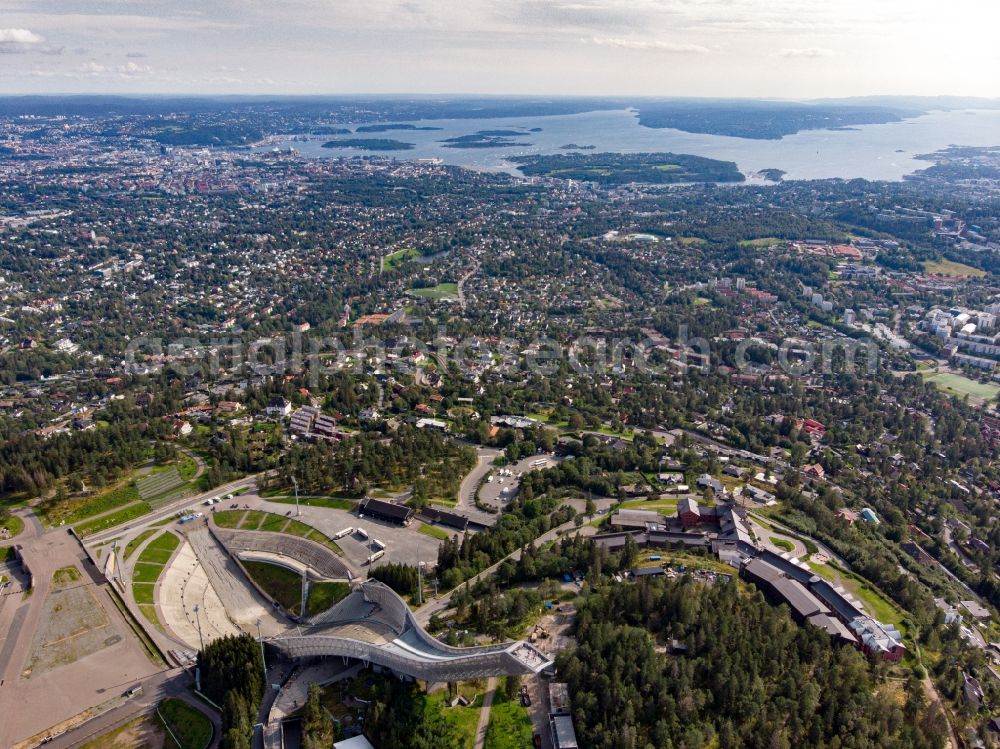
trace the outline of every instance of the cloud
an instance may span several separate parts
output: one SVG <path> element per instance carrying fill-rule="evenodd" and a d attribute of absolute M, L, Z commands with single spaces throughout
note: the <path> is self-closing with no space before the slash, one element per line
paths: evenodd
<path fill-rule="evenodd" d="M 7 44 L 28 45 L 39 44 L 44 41 L 43 37 L 25 28 L 0 28 L 0 44 Z"/>
<path fill-rule="evenodd" d="M 590 42 L 597 45 L 624 49 L 641 50 L 652 50 L 677 54 L 710 54 L 710 49 L 701 45 L 690 43 L 681 43 L 658 40 L 646 40 L 622 38 L 593 37 Z"/>
<path fill-rule="evenodd" d="M 152 70 L 151 66 L 138 64 L 134 62 L 129 62 L 126 64 L 118 66 L 117 70 L 120 75 L 128 77 L 132 77 L 147 74 L 153 71 Z"/>
<path fill-rule="evenodd" d="M 811 47 L 809 48 L 786 48 L 779 51 L 776 56 L 786 58 L 800 58 L 811 59 L 832 57 L 837 54 L 832 50 L 818 47 Z"/>
<path fill-rule="evenodd" d="M 131 51 L 126 53 L 126 58 L 135 59 L 139 59 L 146 58 L 147 54 L 143 52 L 139 51 Z"/>
<path fill-rule="evenodd" d="M 35 48 L 45 41 L 43 37 L 25 28 L 0 28 L 0 54 L 12 54 L 23 53 Z"/>
<path fill-rule="evenodd" d="M 77 72 L 85 75 L 96 76 L 108 72 L 108 68 L 92 60 L 78 66 Z"/>

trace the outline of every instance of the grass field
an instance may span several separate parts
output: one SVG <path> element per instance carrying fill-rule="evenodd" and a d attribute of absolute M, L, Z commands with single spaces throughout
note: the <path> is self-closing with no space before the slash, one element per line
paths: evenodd
<path fill-rule="evenodd" d="M 348 511 L 354 511 L 356 504 L 354 501 L 346 498 L 334 497 L 300 497 L 299 502 L 300 506 L 306 506 L 321 507 L 331 509 L 338 509 Z M 294 496 L 275 496 L 273 497 L 268 497 L 268 501 L 283 504 L 295 505 L 295 500 Z"/>
<path fill-rule="evenodd" d="M 147 502 L 140 502 L 125 507 L 117 512 L 97 518 L 75 526 L 76 533 L 82 537 L 87 537 L 145 515 L 152 511 L 152 507 Z"/>
<path fill-rule="evenodd" d="M 288 611 L 298 614 L 301 606 L 301 578 L 299 574 L 282 566 L 261 562 L 248 561 L 243 563 L 248 572 L 253 578 L 268 594 Z M 306 605 L 306 616 L 319 613 L 343 598 L 351 591 L 348 583 L 311 583 Z"/>
<path fill-rule="evenodd" d="M 156 528 L 149 528 L 141 533 L 127 543 L 124 552 L 124 559 L 128 560 L 142 543 L 156 533 Z"/>
<path fill-rule="evenodd" d="M 323 611 L 344 598 L 350 593 L 350 584 L 341 582 L 318 582 L 311 584 L 307 601 L 307 613 L 311 614 Z"/>
<path fill-rule="evenodd" d="M 180 539 L 173 533 L 165 531 L 148 544 L 140 554 L 133 570 L 132 579 L 132 589 L 134 598 L 144 616 L 156 626 L 160 626 L 154 605 L 154 595 L 155 585 L 163 571 L 166 564 L 180 543 Z"/>
<path fill-rule="evenodd" d="M 942 260 L 938 261 L 925 261 L 923 265 L 926 272 L 932 274 L 955 277 L 974 277 L 978 278 L 986 276 L 986 272 L 980 269 L 950 260 Z"/>
<path fill-rule="evenodd" d="M 239 528 L 245 530 L 256 530 L 262 525 L 267 518 L 268 513 L 256 510 L 246 511 L 243 521 L 240 523 Z"/>
<path fill-rule="evenodd" d="M 465 749 L 473 749 L 475 742 L 475 736 L 482 704 L 482 696 L 478 697 L 472 705 L 449 707 L 447 690 L 442 689 L 426 697 L 428 704 L 437 706 L 444 720 L 455 727 L 462 736 Z"/>
<path fill-rule="evenodd" d="M 421 253 L 417 250 L 413 248 L 406 248 L 398 250 L 383 257 L 381 265 L 383 271 L 390 271 L 410 260 L 420 257 Z"/>
<path fill-rule="evenodd" d="M 163 566 L 160 564 L 152 564 L 141 562 L 137 562 L 133 569 L 132 579 L 134 583 L 155 583 L 158 578 Z"/>
<path fill-rule="evenodd" d="M 748 240 L 742 240 L 737 243 L 742 247 L 765 248 L 780 244 L 786 240 L 773 237 L 766 237 L 764 238 L 760 238 Z"/>
<path fill-rule="evenodd" d="M 40 513 L 42 519 L 47 525 L 72 524 L 138 501 L 140 497 L 135 485 L 131 482 L 127 482 L 93 496 L 72 498 L 61 501 L 50 500 L 42 503 Z"/>
<path fill-rule="evenodd" d="M 770 542 L 775 546 L 787 552 L 792 552 L 795 548 L 794 544 L 786 539 L 775 537 L 770 537 Z"/>
<path fill-rule="evenodd" d="M 163 747 L 175 746 L 179 749 L 206 749 L 213 737 L 214 730 L 211 721 L 204 713 L 185 702 L 175 698 L 167 698 L 159 705 L 157 713 L 159 718 L 167 729 L 168 737 Z"/>
<path fill-rule="evenodd" d="M 527 709 L 518 702 L 510 700 L 499 690 L 495 693 L 490 714 L 490 718 L 485 737 L 484 749 L 530 749 L 532 745 L 533 733 L 531 719 Z"/>
<path fill-rule="evenodd" d="M 75 566 L 67 566 L 57 569 L 53 574 L 52 581 L 55 586 L 60 587 L 64 587 L 80 579 L 81 574 Z"/>
<path fill-rule="evenodd" d="M 425 523 L 421 523 L 418 529 L 418 532 L 433 538 L 440 540 L 447 540 L 451 537 L 445 530 Z"/>
<path fill-rule="evenodd" d="M 23 519 L 16 515 L 12 515 L 0 523 L 0 528 L 7 528 L 8 535 L 4 538 L 13 538 L 19 535 L 24 530 L 24 523 Z"/>
<path fill-rule="evenodd" d="M 930 370 L 924 370 L 920 373 L 926 380 L 933 383 L 939 389 L 947 393 L 963 397 L 967 395 L 981 401 L 994 401 L 1000 393 L 1000 386 L 992 383 L 982 383 L 959 374 L 942 372 L 934 372 Z"/>
<path fill-rule="evenodd" d="M 457 297 L 458 293 L 458 288 L 457 283 L 451 282 L 445 282 L 434 287 L 422 288 L 411 288 L 406 292 L 411 295 L 434 300 L 443 300 Z"/>
<path fill-rule="evenodd" d="M 281 515 L 269 514 L 259 526 L 257 530 L 273 532 L 281 532 L 284 527 L 288 524 L 289 519 Z"/>
<path fill-rule="evenodd" d="M 228 510 L 214 513 L 212 517 L 217 526 L 224 528 L 234 529 L 239 527 L 245 511 L 239 510 Z"/>

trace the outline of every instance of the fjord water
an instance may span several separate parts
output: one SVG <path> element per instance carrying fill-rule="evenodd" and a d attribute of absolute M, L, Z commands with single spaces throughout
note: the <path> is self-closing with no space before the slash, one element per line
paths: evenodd
<path fill-rule="evenodd" d="M 291 146 L 307 156 L 352 156 L 379 154 L 401 159 L 438 158 L 448 164 L 484 170 L 515 171 L 507 157 L 516 155 L 565 153 L 563 145 L 595 146 L 595 152 L 635 152 L 666 151 L 696 155 L 735 162 L 745 175 L 773 167 L 787 172 L 785 179 L 862 178 L 877 180 L 897 180 L 930 164 L 914 157 L 954 145 L 971 146 L 1000 146 L 1000 110 L 973 110 L 938 112 L 894 123 L 860 126 L 851 129 L 803 131 L 777 140 L 755 140 L 641 127 L 634 110 L 613 110 L 561 116 L 415 121 L 411 124 L 442 129 L 356 134 L 357 138 L 387 138 L 415 144 L 413 150 L 384 152 L 321 148 L 323 143 L 336 137 L 315 137 L 306 142 L 286 142 L 279 146 Z M 444 139 L 471 134 L 481 130 L 518 130 L 526 133 L 509 139 L 529 146 L 472 149 L 445 148 Z M 351 129 L 368 123 L 353 123 Z M 541 132 L 527 132 L 538 127 Z"/>

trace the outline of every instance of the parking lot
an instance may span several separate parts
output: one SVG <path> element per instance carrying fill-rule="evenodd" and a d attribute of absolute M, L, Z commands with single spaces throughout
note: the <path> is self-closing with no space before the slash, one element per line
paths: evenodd
<path fill-rule="evenodd" d="M 501 509 L 515 497 L 518 489 L 520 476 L 532 470 L 543 470 L 557 465 L 561 458 L 548 454 L 527 457 L 512 465 L 494 468 L 486 477 L 480 487 L 480 502 Z"/>

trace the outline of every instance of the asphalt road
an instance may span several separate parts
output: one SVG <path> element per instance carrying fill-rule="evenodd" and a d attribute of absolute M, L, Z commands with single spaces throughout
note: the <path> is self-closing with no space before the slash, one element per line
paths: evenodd
<path fill-rule="evenodd" d="M 191 683 L 190 677 L 181 669 L 171 669 L 154 675 L 140 682 L 143 688 L 142 694 L 129 698 L 122 698 L 121 704 L 62 734 L 44 745 L 52 749 L 69 749 L 80 746 L 97 737 L 131 721 L 139 716 L 152 712 L 160 702 L 168 697 L 175 697 L 185 701 L 207 714 L 212 721 L 215 731 L 215 735 L 211 747 L 216 747 L 221 737 L 221 715 L 193 697 L 188 688 Z"/>
<path fill-rule="evenodd" d="M 254 474 L 215 488 L 210 491 L 197 495 L 187 497 L 169 504 L 124 526 L 118 526 L 85 539 L 85 543 L 89 545 L 120 536 L 127 531 L 134 530 L 151 525 L 160 520 L 174 516 L 181 510 L 203 506 L 205 500 L 236 491 L 243 488 L 256 486 L 256 479 L 265 474 Z"/>
<path fill-rule="evenodd" d="M 463 584 L 437 599 L 430 601 L 414 611 L 414 615 L 421 625 L 426 626 L 432 616 L 445 610 L 449 607 L 453 595 Z M 596 534 L 597 530 L 594 526 L 584 525 L 576 529 L 574 520 L 570 520 L 537 538 L 533 543 L 537 546 L 558 538 L 560 533 L 567 530 L 577 530 L 584 536 Z M 521 556 L 521 548 L 518 549 L 468 580 L 470 586 L 481 580 L 493 574 L 502 562 L 508 559 L 518 561 Z"/>

